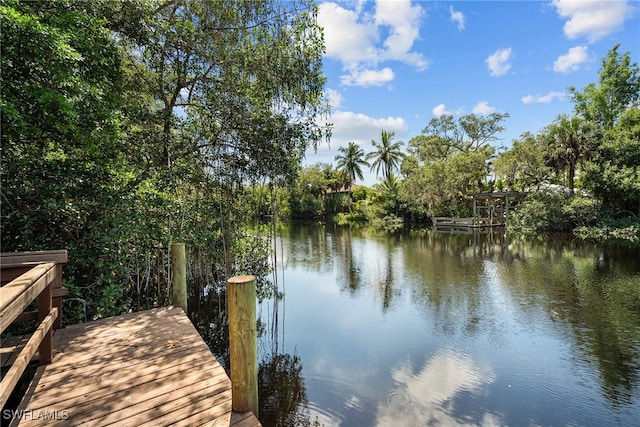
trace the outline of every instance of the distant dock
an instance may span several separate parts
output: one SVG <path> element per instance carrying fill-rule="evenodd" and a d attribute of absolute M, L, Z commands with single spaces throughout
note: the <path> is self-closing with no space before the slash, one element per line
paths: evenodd
<path fill-rule="evenodd" d="M 473 211 L 473 217 L 432 217 L 432 227 L 434 231 L 470 234 L 479 230 L 486 230 L 495 227 L 506 227 L 511 207 L 517 202 L 523 198 L 524 194 L 519 192 L 509 191 L 505 192 L 477 193 L 471 196 Z"/>

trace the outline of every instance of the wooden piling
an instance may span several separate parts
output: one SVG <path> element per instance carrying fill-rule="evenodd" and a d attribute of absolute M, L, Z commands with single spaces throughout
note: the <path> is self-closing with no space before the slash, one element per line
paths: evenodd
<path fill-rule="evenodd" d="M 240 413 L 251 412 L 257 417 L 258 413 L 257 345 L 256 300 L 256 278 L 252 276 L 237 276 L 229 279 L 227 288 L 229 319 L 230 363 L 232 387 L 232 410 Z"/>
<path fill-rule="evenodd" d="M 188 314 L 187 292 L 186 279 L 186 258 L 185 243 L 171 243 L 171 250 L 172 282 L 172 305 L 181 307 L 186 314 Z"/>

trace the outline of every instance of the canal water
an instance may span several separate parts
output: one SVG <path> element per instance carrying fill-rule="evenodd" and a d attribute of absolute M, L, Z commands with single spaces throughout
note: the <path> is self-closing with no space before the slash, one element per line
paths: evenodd
<path fill-rule="evenodd" d="M 264 300 L 258 305 L 261 418 L 265 426 L 325 425 L 339 426 L 636 426 L 640 419 L 640 249 L 621 245 L 592 245 L 558 237 L 538 241 L 507 238 L 502 232 L 469 235 L 438 233 L 427 230 L 386 233 L 329 226 L 289 226 L 275 239 L 277 274 L 274 279 L 280 297 Z"/>

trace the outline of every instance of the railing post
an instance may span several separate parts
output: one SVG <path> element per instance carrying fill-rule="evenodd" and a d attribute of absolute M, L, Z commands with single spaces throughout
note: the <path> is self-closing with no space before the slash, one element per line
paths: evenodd
<path fill-rule="evenodd" d="M 227 288 L 229 320 L 230 363 L 232 387 L 232 410 L 239 413 L 252 412 L 258 417 L 257 343 L 256 302 L 256 278 L 252 276 L 237 276 L 229 279 Z"/>
<path fill-rule="evenodd" d="M 53 294 L 54 290 L 63 291 L 69 292 L 67 290 L 62 288 L 62 283 L 63 265 L 60 263 L 56 263 L 56 277 L 55 281 L 51 284 L 52 300 L 52 306 L 58 308 L 58 316 L 57 316 L 52 329 L 62 329 L 62 313 L 63 303 L 62 296 L 54 296 Z"/>
<path fill-rule="evenodd" d="M 186 264 L 185 243 L 171 243 L 172 285 L 172 303 L 173 305 L 182 307 L 183 311 L 188 314 L 187 292 L 186 279 Z"/>
<path fill-rule="evenodd" d="M 40 325 L 47 316 L 48 316 L 52 309 L 52 283 L 49 283 L 42 292 L 38 295 L 38 322 Z M 39 354 L 39 365 L 51 364 L 53 352 L 53 328 L 49 328 L 47 332 L 44 335 L 38 348 Z M 54 281 L 58 279 L 56 269 L 56 278 Z"/>

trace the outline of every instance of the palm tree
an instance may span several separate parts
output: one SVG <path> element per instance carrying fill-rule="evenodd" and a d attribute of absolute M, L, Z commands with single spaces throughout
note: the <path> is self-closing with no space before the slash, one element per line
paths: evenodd
<path fill-rule="evenodd" d="M 403 143 L 400 141 L 391 143 L 395 133 L 382 130 L 381 133 L 381 141 L 379 142 L 372 139 L 372 144 L 377 149 L 366 156 L 367 161 L 374 160 L 371 164 L 371 170 L 376 170 L 376 175 L 379 175 L 380 169 L 382 168 L 384 180 L 387 180 L 399 166 L 401 161 L 406 156 L 401 150 Z"/>
<path fill-rule="evenodd" d="M 369 166 L 369 164 L 364 158 L 365 153 L 358 145 L 350 141 L 346 147 L 340 147 L 339 150 L 341 154 L 335 155 L 335 160 L 337 160 L 337 168 L 340 174 L 344 176 L 349 197 L 348 198 L 348 204 L 349 212 L 351 212 L 352 188 L 352 183 L 356 182 L 356 178 L 363 180 L 364 178 L 362 170 L 362 166 Z"/>
<path fill-rule="evenodd" d="M 350 184 L 356 181 L 357 177 L 361 180 L 364 179 L 362 170 L 362 166 L 369 166 L 369 163 L 364 158 L 365 153 L 358 145 L 350 141 L 346 147 L 340 147 L 339 150 L 341 154 L 336 155 L 335 159 L 337 162 L 337 169 L 345 175 L 350 180 Z"/>
<path fill-rule="evenodd" d="M 557 171 L 564 171 L 568 169 L 568 184 L 571 194 L 574 194 L 574 182 L 577 164 L 581 161 L 587 158 L 590 152 L 590 144 L 593 134 L 591 126 L 583 119 L 577 116 L 569 117 L 566 115 L 561 115 L 547 128 L 546 137 L 547 144 L 544 156 L 546 165 Z"/>

